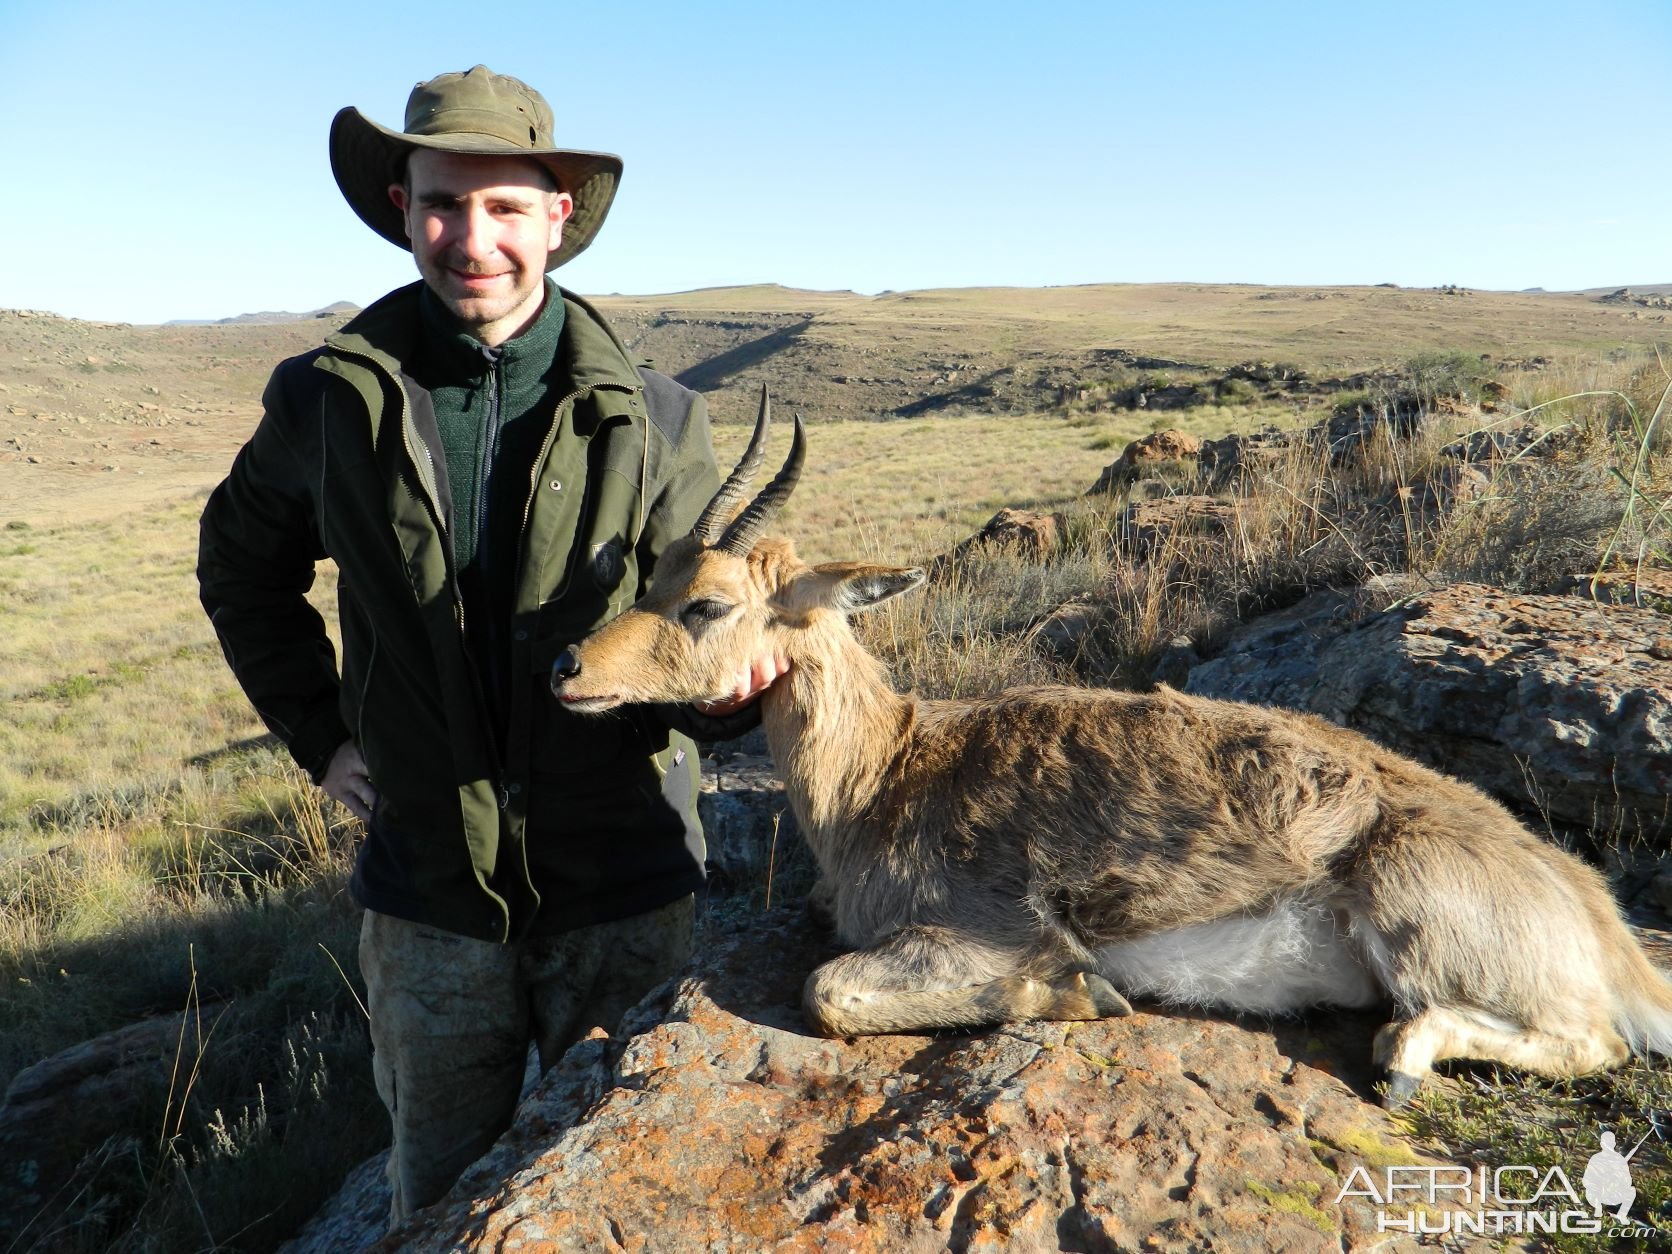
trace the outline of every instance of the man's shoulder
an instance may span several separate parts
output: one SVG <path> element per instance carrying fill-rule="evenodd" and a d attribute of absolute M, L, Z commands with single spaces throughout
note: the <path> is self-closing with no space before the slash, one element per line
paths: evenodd
<path fill-rule="evenodd" d="M 294 411 L 302 409 L 307 396 L 323 388 L 327 375 L 314 368 L 316 362 L 330 350 L 327 346 L 321 345 L 303 353 L 281 360 L 273 370 L 267 387 L 266 402 L 270 411 L 276 401 L 282 402 L 285 408 Z"/>
<path fill-rule="evenodd" d="M 636 369 L 643 382 L 646 410 L 651 422 L 675 449 L 681 446 L 690 430 L 698 412 L 696 407 L 701 395 L 664 374 L 645 365 L 638 365 Z"/>
<path fill-rule="evenodd" d="M 423 285 L 421 280 L 391 291 L 362 310 L 340 329 L 326 338 L 324 349 L 383 357 L 402 363 L 411 359 L 420 335 L 421 324 L 420 299 Z"/>
<path fill-rule="evenodd" d="M 567 289 L 558 288 L 566 305 L 564 335 L 568 338 L 570 367 L 577 383 L 588 384 L 601 381 L 641 387 L 651 424 L 673 447 L 680 448 L 695 425 L 704 421 L 700 394 L 664 374 L 636 360 L 602 312 L 588 300 Z"/>
<path fill-rule="evenodd" d="M 411 351 L 411 344 L 416 334 L 418 283 L 392 291 L 355 315 L 349 322 L 326 337 L 322 344 L 279 362 L 272 373 L 268 392 L 279 390 L 285 400 L 293 405 L 319 394 L 333 374 L 332 362 L 355 357 L 369 357 L 381 360 L 397 373 Z M 318 368 L 323 361 L 327 369 Z"/>

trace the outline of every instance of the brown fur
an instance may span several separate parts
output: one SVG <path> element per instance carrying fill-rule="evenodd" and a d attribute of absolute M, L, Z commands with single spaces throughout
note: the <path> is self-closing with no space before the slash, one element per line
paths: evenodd
<path fill-rule="evenodd" d="M 1130 1010 L 1110 981 L 1170 1000 L 1280 1013 L 1317 1001 L 1392 1000 L 1398 1017 L 1376 1037 L 1375 1059 L 1390 1074 L 1390 1101 L 1405 1098 L 1438 1059 L 1491 1058 L 1557 1077 L 1619 1064 L 1633 1047 L 1672 1050 L 1672 986 L 1645 960 L 1596 872 L 1536 838 L 1482 793 L 1311 716 L 1161 691 L 1141 694 L 1067 687 L 1020 688 L 978 701 L 930 701 L 899 695 L 851 634 L 844 614 L 913 587 L 921 573 L 847 562 L 808 568 L 782 539 L 764 539 L 743 559 L 685 540 L 664 554 L 655 592 L 572 650 L 581 672 L 555 685 L 560 697 L 597 710 L 624 701 L 686 701 L 723 695 L 740 664 L 767 648 L 789 657 L 793 671 L 764 695 L 764 725 L 802 829 L 818 860 L 840 938 L 855 949 L 811 974 L 804 1003 L 814 1026 L 830 1035 L 984 1025 L 1033 1017 L 1088 1018 Z M 734 608 L 719 621 L 693 620 L 687 608 L 704 599 Z"/>

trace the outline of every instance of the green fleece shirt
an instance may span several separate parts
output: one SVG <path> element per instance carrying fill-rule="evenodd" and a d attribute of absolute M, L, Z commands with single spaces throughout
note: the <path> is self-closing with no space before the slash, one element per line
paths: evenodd
<path fill-rule="evenodd" d="M 572 387 L 557 352 L 564 321 L 564 303 L 556 285 L 546 280 L 546 300 L 536 321 L 520 335 L 494 348 L 484 344 L 461 326 L 426 286 L 419 299 L 424 350 L 413 376 L 430 394 L 445 459 L 451 509 L 449 533 L 472 652 L 497 723 L 502 722 L 507 706 L 507 677 L 501 664 L 514 597 L 519 539 L 534 467 L 557 403 Z"/>

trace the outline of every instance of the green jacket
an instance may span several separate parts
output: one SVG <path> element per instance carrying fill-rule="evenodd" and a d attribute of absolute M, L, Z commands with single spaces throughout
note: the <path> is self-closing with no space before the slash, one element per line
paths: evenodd
<path fill-rule="evenodd" d="M 468 646 L 447 527 L 451 507 L 433 409 L 406 369 L 419 340 L 418 283 L 380 299 L 313 352 L 281 363 L 264 393 L 264 417 L 202 515 L 198 572 L 202 600 L 236 676 L 261 717 L 317 782 L 338 745 L 353 737 L 380 797 L 352 878 L 355 898 L 369 908 L 465 935 L 505 941 L 530 928 L 561 930 L 654 909 L 701 885 L 703 849 L 696 813 L 697 754 L 680 732 L 734 735 L 753 719 L 703 720 L 692 711 L 646 706 L 590 719 L 564 710 L 549 693 L 549 670 L 558 653 L 643 595 L 661 550 L 688 529 L 719 485 L 703 399 L 653 371 L 639 371 L 595 309 L 568 293 L 559 355 L 573 388 L 558 404 L 528 490 L 511 621 L 511 700 L 501 751 Z M 342 657 L 340 677 L 322 621 L 305 600 L 317 561 L 328 556 L 337 564 Z"/>

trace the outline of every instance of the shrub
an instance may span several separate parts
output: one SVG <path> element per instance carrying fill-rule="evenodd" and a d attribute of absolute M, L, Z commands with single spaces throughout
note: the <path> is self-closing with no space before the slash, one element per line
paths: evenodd
<path fill-rule="evenodd" d="M 1218 402 L 1225 405 L 1246 405 L 1254 403 L 1261 398 L 1258 389 L 1248 380 L 1240 378 L 1222 378 L 1214 385 L 1215 397 Z"/>
<path fill-rule="evenodd" d="M 1472 404 L 1478 403 L 1483 397 L 1485 385 L 1494 378 L 1494 371 L 1480 355 L 1459 351 L 1449 351 L 1423 354 L 1413 357 L 1405 364 L 1400 381 L 1401 393 L 1421 408 L 1431 408 L 1440 400 L 1457 400 Z"/>

